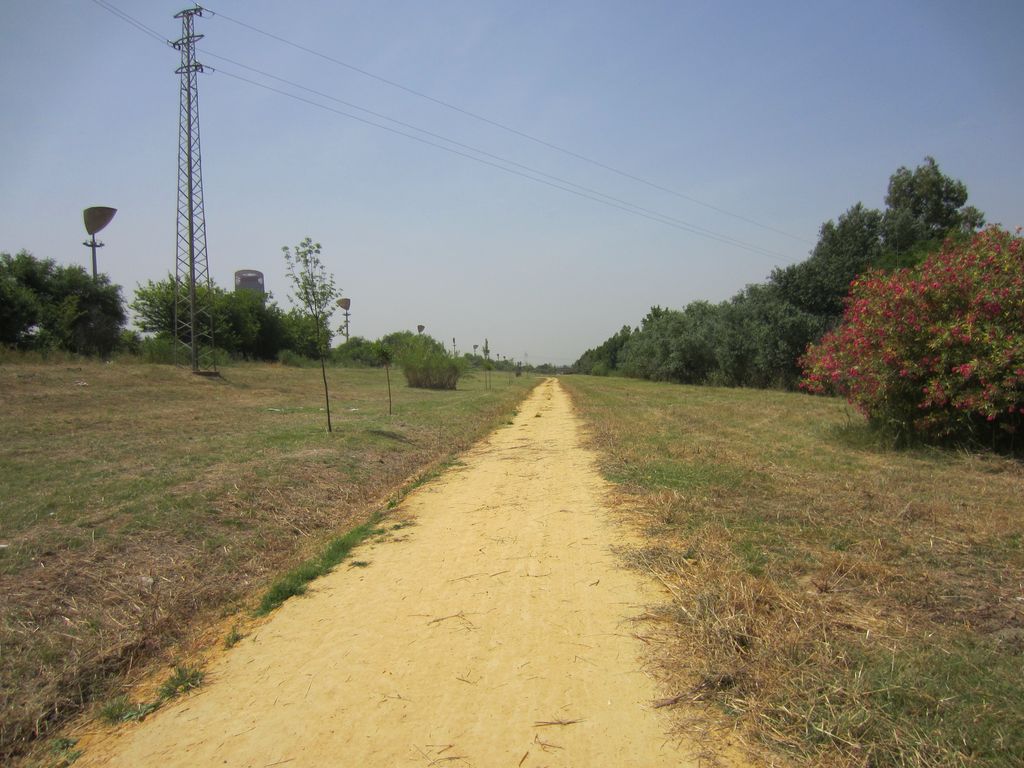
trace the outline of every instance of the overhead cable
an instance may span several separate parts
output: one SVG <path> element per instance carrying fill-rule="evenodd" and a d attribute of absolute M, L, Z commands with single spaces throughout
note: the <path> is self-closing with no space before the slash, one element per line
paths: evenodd
<path fill-rule="evenodd" d="M 503 123 L 374 73 L 327 54 L 227 15 L 204 7 L 214 18 L 218 17 L 266 37 L 364 76 L 492 126 L 615 174 L 722 214 L 775 233 L 783 235 L 797 241 L 810 244 L 810 240 L 701 200 L 548 141 Z"/>
<path fill-rule="evenodd" d="M 155 39 L 165 45 L 172 45 L 167 39 L 158 32 L 118 8 L 105 0 L 91 0 L 98 6 L 124 21 L 135 28 L 139 31 Z"/>
<path fill-rule="evenodd" d="M 289 86 L 359 111 L 479 155 L 549 180 L 614 203 L 618 207 L 648 214 L 658 220 L 670 221 L 693 233 L 711 237 L 761 254 L 786 259 L 785 255 L 702 227 L 661 212 L 647 208 L 597 190 L 487 151 L 369 109 L 261 70 L 204 49 L 204 57 L 218 59 Z M 354 116 L 340 110 L 332 110 L 341 115 L 358 119 Z M 372 121 L 362 121 L 375 127 L 388 128 Z M 449 149 L 432 142 L 427 142 L 432 146 Z M 414 138 L 405 132 L 395 131 L 401 135 Z M 457 153 L 464 157 L 477 158 L 463 153 Z M 220 73 L 232 74 L 221 68 Z M 321 107 L 318 102 L 306 101 Z M 246 82 L 257 84 L 246 78 Z"/>
<path fill-rule="evenodd" d="M 761 255 L 783 258 L 787 257 L 760 247 L 669 218 L 656 213 L 648 214 L 635 207 L 630 207 L 551 181 L 500 164 L 444 145 L 350 113 L 231 72 L 219 67 L 215 72 L 307 104 L 413 140 L 542 184 L 654 221 L 685 231 L 743 249 Z"/>
<path fill-rule="evenodd" d="M 371 126 L 390 132 L 535 182 L 540 183 L 625 212 L 760 255 L 789 260 L 786 255 L 699 226 L 545 172 L 382 114 L 214 53 L 204 50 L 203 54 L 229 63 L 268 78 L 332 101 L 452 145 L 448 146 L 344 111 L 220 68 L 216 70 L 206 66 L 206 71 L 219 73 L 246 83 Z M 105 0 L 92 0 L 95 4 L 126 22 L 141 32 L 165 45 L 174 45 L 157 32 Z"/>

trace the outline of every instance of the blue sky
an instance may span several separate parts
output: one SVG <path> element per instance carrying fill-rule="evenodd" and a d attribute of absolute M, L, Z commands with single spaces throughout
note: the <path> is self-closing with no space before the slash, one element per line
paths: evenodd
<path fill-rule="evenodd" d="M 694 299 L 722 300 L 779 266 L 806 258 L 821 224 L 859 201 L 881 208 L 889 174 L 933 154 L 945 172 L 967 183 L 972 203 L 1009 228 L 1024 224 L 1024 5 L 1019 2 L 420 2 L 280 2 L 217 0 L 196 24 L 202 35 L 199 60 L 213 68 L 199 83 L 210 268 L 215 282 L 230 287 L 235 269 L 259 268 L 281 304 L 289 303 L 280 249 L 309 235 L 323 244 L 325 261 L 352 302 L 352 332 L 371 337 L 424 323 L 430 333 L 464 350 L 488 337 L 493 351 L 518 359 L 568 363 L 624 325 L 636 325 L 651 305 L 679 307 Z M 8 5 L 0 32 L 0 153 L 0 248 L 88 266 L 80 209 L 90 205 L 114 205 L 120 213 L 101 235 L 100 267 L 131 296 L 136 284 L 166 275 L 174 266 L 178 116 L 177 54 L 89 0 L 44 0 Z M 224 57 L 756 248 L 755 252 L 603 205 L 239 81 L 230 72 L 293 91 L 217 58 Z M 669 194 L 260 35 L 235 22 L 240 21 L 685 196 Z M 169 40 L 180 36 L 179 1 L 108 0 Z M 354 109 L 305 93 L 305 97 L 358 115 Z"/>

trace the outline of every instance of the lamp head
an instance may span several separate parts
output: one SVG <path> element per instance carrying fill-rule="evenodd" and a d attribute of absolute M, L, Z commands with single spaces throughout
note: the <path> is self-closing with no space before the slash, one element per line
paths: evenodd
<path fill-rule="evenodd" d="M 94 235 L 106 227 L 114 217 L 117 209 L 103 206 L 89 207 L 83 211 L 83 217 L 86 231 L 90 235 Z"/>

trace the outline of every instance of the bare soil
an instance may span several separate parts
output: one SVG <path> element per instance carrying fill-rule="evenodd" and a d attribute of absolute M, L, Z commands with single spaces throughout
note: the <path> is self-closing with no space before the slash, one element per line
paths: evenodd
<path fill-rule="evenodd" d="M 649 602 L 664 600 L 662 589 L 622 566 L 612 547 L 631 538 L 606 505 L 609 488 L 597 472 L 595 454 L 582 447 L 579 423 L 561 386 L 552 378 L 535 389 L 513 421 L 464 455 L 462 464 L 409 496 L 384 525 L 388 532 L 356 551 L 353 559 L 314 584 L 307 596 L 290 600 L 256 631 L 208 665 L 204 686 L 138 724 L 84 735 L 78 746 L 86 753 L 76 765 L 145 766 L 426 766 L 696 766 L 707 746 L 670 737 L 671 716 L 654 705 L 663 694 L 643 668 L 640 618 Z"/>

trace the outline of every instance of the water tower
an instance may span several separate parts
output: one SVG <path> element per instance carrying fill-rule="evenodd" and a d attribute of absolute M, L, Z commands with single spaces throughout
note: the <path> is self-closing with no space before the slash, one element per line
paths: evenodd
<path fill-rule="evenodd" d="M 262 272 L 255 270 L 237 270 L 234 275 L 235 283 L 235 291 L 248 290 L 264 295 L 265 291 L 264 276 Z"/>

